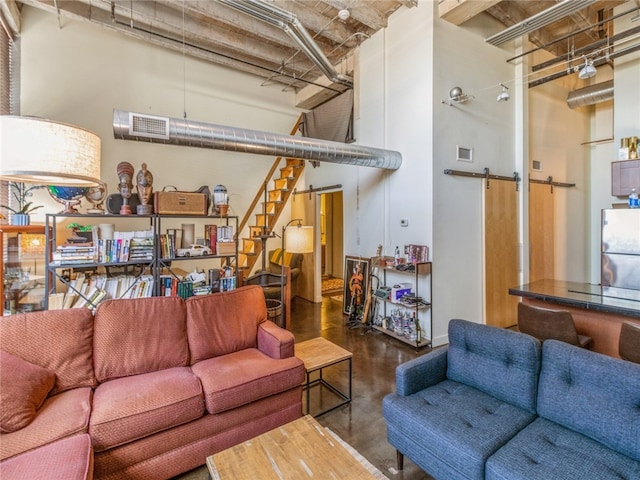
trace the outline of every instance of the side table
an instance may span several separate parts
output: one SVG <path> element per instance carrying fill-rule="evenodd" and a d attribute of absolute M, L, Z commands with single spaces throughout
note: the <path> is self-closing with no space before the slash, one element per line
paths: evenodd
<path fill-rule="evenodd" d="M 317 385 L 321 387 L 324 386 L 337 395 L 342 401 L 335 405 L 319 412 L 313 415 L 317 417 L 351 402 L 352 396 L 352 353 L 333 343 L 321 337 L 320 337 L 295 344 L 295 355 L 304 362 L 306 373 L 306 378 L 304 388 L 307 394 L 306 403 L 306 413 L 310 415 L 310 391 L 311 387 Z M 348 392 L 346 393 L 330 383 L 323 376 L 323 369 L 330 366 L 338 364 L 348 360 Z M 318 378 L 311 380 L 311 374 L 318 371 Z"/>

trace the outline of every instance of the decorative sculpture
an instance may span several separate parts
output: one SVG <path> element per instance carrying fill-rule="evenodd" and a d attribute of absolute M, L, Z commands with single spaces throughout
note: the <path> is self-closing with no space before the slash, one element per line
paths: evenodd
<path fill-rule="evenodd" d="M 138 196 L 141 204 L 137 206 L 137 215 L 147 215 L 153 213 L 153 206 L 151 203 L 153 192 L 153 176 L 150 171 L 147 170 L 147 163 L 142 163 L 141 169 L 138 173 L 136 179 L 136 185 Z"/>
<path fill-rule="evenodd" d="M 132 186 L 132 181 L 134 173 L 134 168 L 132 164 L 128 162 L 120 162 L 117 166 L 117 173 L 119 181 L 118 188 L 123 201 L 119 214 L 122 215 L 128 215 L 132 214 L 131 208 L 129 205 L 129 198 L 131 197 L 133 185 Z"/>

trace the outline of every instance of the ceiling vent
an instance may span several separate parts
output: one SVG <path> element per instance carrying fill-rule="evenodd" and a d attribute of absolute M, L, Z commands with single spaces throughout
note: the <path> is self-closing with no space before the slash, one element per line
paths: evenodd
<path fill-rule="evenodd" d="M 169 140 L 169 117 L 161 117 L 129 112 L 129 131 L 130 135 L 151 138 L 162 139 Z"/>

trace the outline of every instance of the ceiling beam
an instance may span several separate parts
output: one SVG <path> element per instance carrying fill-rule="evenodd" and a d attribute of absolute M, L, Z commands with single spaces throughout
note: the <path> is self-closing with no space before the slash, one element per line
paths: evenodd
<path fill-rule="evenodd" d="M 2 16 L 2 23 L 6 25 L 11 31 L 11 33 L 15 36 L 19 35 L 21 28 L 21 18 L 19 10 L 14 0 L 0 0 L 0 13 Z"/>
<path fill-rule="evenodd" d="M 441 0 L 438 5 L 438 11 L 440 18 L 458 26 L 477 15 L 500 2 L 502 0 Z"/>
<path fill-rule="evenodd" d="M 378 8 L 374 8 L 373 5 L 363 5 L 362 1 L 354 0 L 320 0 L 321 2 L 330 6 L 338 10 L 347 9 L 351 12 L 349 17 L 365 25 L 375 31 L 387 27 L 387 20 Z M 377 4 L 383 3 L 385 2 L 371 2 Z"/>

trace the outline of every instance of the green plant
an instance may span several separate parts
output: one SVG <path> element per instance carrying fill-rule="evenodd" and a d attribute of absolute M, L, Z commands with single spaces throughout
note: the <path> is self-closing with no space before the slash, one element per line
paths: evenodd
<path fill-rule="evenodd" d="M 14 198 L 17 203 L 17 206 L 0 205 L 1 207 L 15 214 L 23 214 L 27 215 L 39 208 L 44 207 L 41 205 L 33 205 L 33 201 L 28 201 L 28 198 L 33 196 L 33 191 L 44 188 L 46 186 L 38 185 L 28 186 L 20 182 L 9 182 L 10 195 Z"/>

